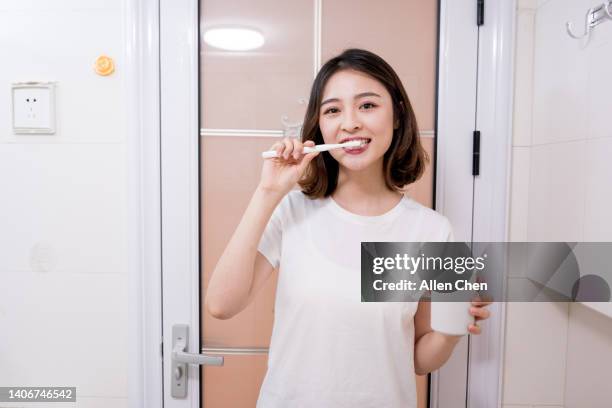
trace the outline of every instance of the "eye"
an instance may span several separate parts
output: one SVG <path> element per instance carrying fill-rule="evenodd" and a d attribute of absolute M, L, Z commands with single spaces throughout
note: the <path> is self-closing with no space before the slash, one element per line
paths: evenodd
<path fill-rule="evenodd" d="M 367 103 L 362 104 L 362 106 L 365 110 L 369 110 L 372 109 L 377 106 L 373 103 L 369 102 L 365 102 Z"/>
<path fill-rule="evenodd" d="M 334 107 L 331 107 L 326 110 L 325 110 L 323 114 L 327 114 L 332 113 L 330 114 L 337 113 L 339 110 L 338 109 Z"/>

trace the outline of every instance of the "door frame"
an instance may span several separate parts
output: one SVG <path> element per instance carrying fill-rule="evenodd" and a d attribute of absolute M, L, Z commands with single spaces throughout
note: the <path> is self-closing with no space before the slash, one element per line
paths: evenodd
<path fill-rule="evenodd" d="M 472 0 L 440 0 L 439 97 L 436 173 L 436 209 L 447 216 L 456 232 L 455 237 L 458 241 L 491 242 L 503 242 L 508 240 L 508 229 L 512 127 L 514 47 L 516 12 L 516 0 L 486 0 L 484 8 L 484 24 L 477 29 L 478 43 L 477 55 L 478 63 L 474 111 L 459 105 L 467 91 L 462 81 L 467 74 L 461 72 L 466 66 L 461 57 L 450 52 L 455 47 L 465 47 L 466 36 L 469 41 L 469 28 L 456 29 L 466 18 L 472 27 L 476 26 L 476 2 Z M 483 325 L 483 335 L 469 337 L 466 407 L 502 407 L 503 368 L 506 306 L 505 302 L 497 302 L 488 306 L 492 315 Z M 431 408 L 444 408 L 457 405 L 444 400 L 439 385 L 445 380 L 444 367 L 432 375 Z M 480 131 L 480 171 L 478 176 L 472 177 L 472 133 L 475 129 Z M 466 113 L 473 123 L 466 123 Z"/>
<path fill-rule="evenodd" d="M 513 121 L 514 65 L 517 0 L 486 0 L 484 24 L 480 29 L 479 59 L 481 67 L 478 73 L 477 129 L 481 131 L 480 144 L 480 175 L 475 178 L 474 189 L 474 212 L 473 241 L 478 242 L 506 242 L 509 238 L 509 227 Z M 468 407 L 472 406 L 477 407 L 502 406 L 505 335 L 506 302 L 496 302 L 488 307 L 492 314 L 491 318 L 484 324 L 484 334 L 472 337 L 470 348 L 468 390 Z"/>
<path fill-rule="evenodd" d="M 191 326 L 189 352 L 196 353 L 200 351 L 198 298 L 199 284 L 199 209 L 198 205 L 199 139 L 198 119 L 198 1 L 194 0 L 173 3 L 168 0 L 123 0 L 128 113 L 129 238 L 129 395 L 130 407 L 198 407 L 200 402 L 199 369 L 189 369 L 189 396 L 184 400 L 163 402 L 162 388 L 169 389 L 168 379 L 162 380 L 164 371 L 168 372 L 168 364 L 163 365 L 162 356 L 170 356 L 171 344 L 162 342 L 162 335 L 171 331 L 162 321 L 162 280 L 170 275 L 183 286 L 183 293 L 172 298 L 182 300 L 164 308 L 166 322 L 174 314 L 174 320 Z M 474 222 L 474 241 L 503 241 L 507 240 L 511 127 L 512 82 L 515 0 L 488 0 L 486 4 L 486 22 L 480 34 L 486 46 L 479 49 L 480 59 L 477 124 L 483 135 L 481 146 L 481 175 L 475 179 L 475 212 L 480 215 Z M 482 336 L 472 336 L 469 357 L 468 406 L 501 406 L 503 351 L 504 303 L 497 303 L 491 309 L 494 315 L 484 324 L 485 332 Z M 450 215 L 455 204 L 447 187 L 437 188 L 437 201 L 446 197 L 437 210 Z M 453 157 L 440 153 L 451 147 L 443 136 L 437 140 L 439 157 Z M 450 21 L 454 12 L 448 6 L 453 0 L 440 0 L 440 12 L 444 9 Z M 437 170 L 437 179 L 450 180 L 449 166 Z M 452 61 L 445 61 L 441 50 L 439 64 L 452 73 Z M 443 112 L 438 118 L 439 124 L 445 121 Z M 164 297 L 170 294 L 164 283 Z M 160 63 L 163 58 L 173 64 Z M 163 100 L 172 100 L 172 104 L 164 104 Z M 436 407 L 434 393 L 431 406 Z M 164 17 L 160 25 L 160 12 Z"/>
<path fill-rule="evenodd" d="M 472 234 L 473 198 L 471 193 L 474 181 L 471 171 L 472 155 L 472 135 L 475 124 L 477 97 L 477 82 L 478 28 L 476 24 L 476 4 L 474 0 L 439 0 L 439 13 L 436 125 L 435 174 L 435 209 L 446 216 L 452 224 L 455 241 L 470 241 Z M 448 361 L 440 368 L 432 373 L 430 379 L 430 408 L 454 408 L 459 406 L 459 401 L 465 401 L 468 393 L 468 363 L 471 337 L 465 335 L 458 343 Z"/>
<path fill-rule="evenodd" d="M 159 0 L 122 0 L 123 59 L 125 63 L 125 84 L 123 92 L 126 99 L 126 117 L 128 132 L 126 157 L 128 182 L 127 194 L 128 204 L 128 401 L 130 408 L 163 408 L 163 386 L 162 382 L 163 364 L 161 350 L 162 339 L 161 240 L 160 140 L 159 8 Z"/>

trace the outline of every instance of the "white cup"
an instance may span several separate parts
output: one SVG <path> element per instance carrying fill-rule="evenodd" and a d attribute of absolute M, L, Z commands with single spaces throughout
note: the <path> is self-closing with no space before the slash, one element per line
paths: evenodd
<path fill-rule="evenodd" d="M 431 326 L 434 331 L 450 335 L 463 335 L 468 334 L 468 328 L 470 324 L 474 324 L 474 317 L 469 312 L 472 303 L 470 302 L 436 301 L 434 295 L 431 302 Z"/>

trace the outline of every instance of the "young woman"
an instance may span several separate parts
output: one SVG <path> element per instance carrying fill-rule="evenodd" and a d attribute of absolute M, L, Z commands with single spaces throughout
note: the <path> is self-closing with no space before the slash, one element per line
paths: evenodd
<path fill-rule="evenodd" d="M 451 225 L 445 217 L 407 197 L 399 189 L 419 179 L 428 160 L 419 140 L 416 119 L 407 95 L 396 73 L 382 58 L 366 50 L 350 49 L 325 63 L 314 81 L 305 118 L 301 141 L 287 138 L 271 146 L 281 157 L 265 159 L 260 181 L 242 219 L 214 270 L 205 297 L 207 310 L 215 317 L 226 320 L 243 310 L 253 299 L 276 267 L 279 271 L 276 293 L 274 326 L 269 351 L 268 370 L 256 405 L 261 408 L 318 407 L 416 407 L 415 373 L 421 375 L 437 369 L 445 363 L 460 337 L 431 331 L 429 302 L 361 302 L 360 251 L 362 241 L 419 242 L 452 240 Z M 325 152 L 303 153 L 303 147 L 327 143 L 340 143 L 352 139 L 366 139 L 368 144 L 358 149 L 343 148 Z M 470 312 L 478 320 L 488 318 L 487 302 L 474 302 Z M 479 335 L 480 329 L 476 323 L 468 328 L 470 333 Z M 297 182 L 302 189 L 291 191 Z"/>

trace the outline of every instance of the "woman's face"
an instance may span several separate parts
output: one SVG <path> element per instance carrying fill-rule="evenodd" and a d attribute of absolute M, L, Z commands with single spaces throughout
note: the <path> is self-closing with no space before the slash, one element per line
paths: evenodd
<path fill-rule="evenodd" d="M 352 151 L 347 148 L 330 150 L 329 152 L 338 162 L 340 166 L 352 170 L 362 170 L 375 165 L 381 165 L 383 157 L 391 143 L 393 135 L 393 123 L 394 119 L 392 101 L 391 97 L 382 83 L 364 73 L 348 69 L 334 73 L 328 81 L 324 88 L 319 118 L 319 126 L 325 143 L 341 143 L 349 139 L 370 139 L 369 143 L 362 148 Z"/>

